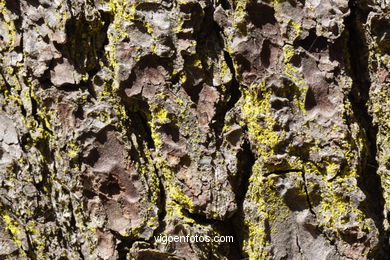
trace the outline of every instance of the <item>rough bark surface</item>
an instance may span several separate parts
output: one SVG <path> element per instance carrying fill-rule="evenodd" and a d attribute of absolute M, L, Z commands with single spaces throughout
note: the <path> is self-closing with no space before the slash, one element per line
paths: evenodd
<path fill-rule="evenodd" d="M 390 201 L 390 0 L 278 0 L 272 1 L 234 0 L 0 0 L 0 259 L 333 259 L 389 259 Z M 234 235 L 234 243 L 155 243 L 154 235 Z"/>

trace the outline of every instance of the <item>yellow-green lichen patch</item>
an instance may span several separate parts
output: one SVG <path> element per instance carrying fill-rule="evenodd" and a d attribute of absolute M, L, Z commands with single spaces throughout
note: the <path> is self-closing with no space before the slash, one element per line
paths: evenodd
<path fill-rule="evenodd" d="M 184 220 L 188 222 L 193 222 L 193 220 L 188 218 L 182 213 L 182 209 L 184 208 L 190 212 L 194 212 L 194 204 L 192 200 L 183 192 L 181 188 L 176 181 L 173 170 L 169 167 L 164 159 L 161 156 L 156 164 L 158 169 L 162 172 L 163 184 L 166 195 L 165 205 L 167 214 L 172 217 L 174 216 L 178 216 Z"/>
<path fill-rule="evenodd" d="M 336 233 L 336 236 L 340 237 L 339 234 L 345 232 L 345 226 L 349 223 L 353 223 L 363 232 L 369 230 L 374 224 L 371 219 L 367 219 L 366 215 L 358 208 L 360 201 L 355 201 L 347 194 L 361 194 L 354 176 L 353 170 L 352 168 L 350 176 L 339 177 L 332 181 L 324 182 L 327 185 L 321 189 L 322 198 L 318 207 L 317 216 L 320 217 L 321 226 L 324 228 L 329 229 Z"/>
<path fill-rule="evenodd" d="M 107 56 L 112 68 L 116 71 L 119 67 L 117 60 L 116 51 L 117 53 L 116 47 L 119 42 L 128 37 L 128 33 L 124 25 L 124 21 L 128 22 L 135 19 L 136 9 L 136 4 L 132 4 L 127 1 L 121 0 L 109 0 L 109 6 L 111 10 L 112 15 L 114 18 L 113 23 L 112 21 L 113 30 L 109 31 L 107 35 L 109 42 L 109 46 L 107 50 Z M 115 77 L 115 73 L 113 73 L 114 79 Z"/>
<path fill-rule="evenodd" d="M 137 160 L 136 165 L 137 171 L 143 175 L 147 181 L 148 186 L 149 190 L 149 194 L 151 194 L 151 201 L 154 205 L 158 205 L 160 197 L 160 180 L 157 174 L 152 156 L 146 143 L 144 142 L 142 148 L 138 143 L 136 136 L 132 133 L 131 138 L 132 144 L 138 149 L 142 149 L 144 155 L 141 157 L 139 163 Z"/>
<path fill-rule="evenodd" d="M 25 251 L 23 250 L 22 233 L 21 228 L 18 222 L 13 219 L 7 212 L 2 209 L 2 205 L 0 203 L 0 217 L 4 223 L 6 231 L 8 231 L 12 239 L 19 248 L 19 252 L 25 257 L 27 256 Z"/>
<path fill-rule="evenodd" d="M 247 15 L 247 11 L 246 10 L 248 2 L 247 0 L 243 0 L 241 1 L 237 1 L 235 4 L 235 9 L 233 15 L 233 26 L 238 29 L 239 32 L 244 35 L 247 33 L 247 28 L 246 30 L 247 23 L 246 19 L 245 19 Z"/>
<path fill-rule="evenodd" d="M 290 19 L 287 24 L 287 38 L 291 41 L 289 42 L 294 42 L 295 39 L 299 38 L 299 37 L 301 33 L 301 26 L 292 20 Z"/>
<path fill-rule="evenodd" d="M 161 160 L 156 166 L 162 171 L 164 181 L 163 182 L 167 198 L 166 205 L 167 214 L 173 216 L 178 214 L 182 215 L 181 208 L 184 208 L 193 213 L 194 208 L 194 204 L 192 200 L 183 192 L 180 186 L 176 183 L 174 173 L 165 162 Z"/>
<path fill-rule="evenodd" d="M 153 26 L 143 17 L 140 17 L 137 12 L 137 8 L 141 3 L 136 2 L 132 3 L 128 1 L 120 0 L 110 0 L 109 5 L 111 13 L 114 18 L 112 25 L 112 30 L 109 30 L 107 36 L 109 40 L 109 44 L 107 50 L 107 56 L 110 63 L 115 73 L 119 67 L 117 57 L 117 44 L 121 42 L 125 39 L 129 37 L 129 33 L 126 24 L 132 24 L 137 23 L 143 26 L 147 34 L 151 36 L 154 42 L 149 46 L 149 52 L 153 53 L 157 53 L 157 42 L 158 40 L 154 32 Z M 141 56 L 135 55 L 135 60 L 138 60 Z"/>
<path fill-rule="evenodd" d="M 389 217 L 390 207 L 390 178 L 388 173 L 390 168 L 389 163 L 390 157 L 387 151 L 390 144 L 390 106 L 385 104 L 389 104 L 389 99 L 383 95 L 382 97 L 377 93 L 375 99 L 379 102 L 375 104 L 382 104 L 380 106 L 373 104 L 373 109 L 375 114 L 376 120 L 376 124 L 378 125 L 377 146 L 380 147 L 377 158 L 379 165 L 378 172 L 377 172 L 380 177 L 383 191 L 383 196 L 385 200 L 385 215 Z M 385 219 L 384 224 L 387 229 L 390 229 L 390 222 L 389 224 L 386 218 Z M 386 86 L 382 92 L 388 92 Z"/>
<path fill-rule="evenodd" d="M 332 158 L 327 158 L 322 166 L 311 163 L 304 163 L 304 170 L 306 177 L 306 183 L 309 197 L 316 198 L 312 209 L 315 213 L 317 219 L 319 223 L 319 227 L 326 232 L 331 239 L 342 239 L 346 226 L 350 226 L 352 222 L 354 227 L 362 232 L 366 232 L 375 225 L 360 208 L 363 200 L 364 196 L 358 185 L 357 180 L 359 177 L 355 166 L 353 166 L 354 162 L 358 156 L 352 152 L 351 144 L 344 142 L 339 149 L 340 157 L 348 158 L 346 164 L 337 162 L 332 162 Z"/>
<path fill-rule="evenodd" d="M 300 93 L 306 93 L 308 89 L 308 86 L 304 79 L 302 72 L 301 72 L 291 63 L 291 59 L 296 55 L 294 47 L 292 45 L 286 44 L 283 48 L 283 52 L 284 62 L 285 70 L 284 68 L 285 73 L 300 90 Z M 301 95 L 297 101 L 297 104 L 302 112 L 306 113 L 304 106 L 305 102 L 306 101 L 302 99 L 306 96 L 305 95 Z"/>
<path fill-rule="evenodd" d="M 269 242 L 265 230 L 265 222 L 274 217 L 273 209 L 268 208 L 267 200 L 273 193 L 265 195 L 265 190 L 267 186 L 270 192 L 274 181 L 264 176 L 267 170 L 264 167 L 264 161 L 274 154 L 274 147 L 278 144 L 282 134 L 274 131 L 273 128 L 275 121 L 271 114 L 271 106 L 269 100 L 271 94 L 270 90 L 266 90 L 265 81 L 258 85 L 253 85 L 248 88 L 241 88 L 242 97 L 241 98 L 242 105 L 241 111 L 242 121 L 240 124 L 247 127 L 249 136 L 255 145 L 259 157 L 252 168 L 252 174 L 249 181 L 250 185 L 247 192 L 248 196 L 245 201 L 256 206 L 250 209 L 253 215 L 256 215 L 260 221 L 254 221 L 251 217 L 245 218 L 244 223 L 248 229 L 248 233 L 249 237 L 247 241 L 244 241 L 243 250 L 248 254 L 250 259 L 262 259 L 266 258 L 268 254 L 267 247 Z M 277 196 L 274 196 L 273 199 L 278 200 Z"/>
<path fill-rule="evenodd" d="M 273 128 L 275 121 L 271 114 L 271 106 L 269 100 L 271 94 L 270 90 L 266 90 L 265 83 L 264 81 L 260 86 L 253 85 L 246 89 L 242 88 L 242 104 L 241 113 L 243 120 L 241 124 L 248 126 L 248 131 L 250 138 L 254 140 L 258 151 L 258 154 L 263 157 L 272 156 L 274 153 L 273 148 L 278 144 L 284 133 L 282 132 L 275 132 Z"/>
<path fill-rule="evenodd" d="M 386 230 L 390 230 L 390 224 L 388 220 L 390 215 L 390 175 L 388 174 L 390 170 L 390 155 L 389 151 L 390 141 L 390 100 L 389 96 L 390 82 L 390 76 L 388 72 L 390 71 L 390 55 L 388 52 L 390 46 L 388 40 L 385 40 L 386 37 L 379 36 L 379 30 L 377 31 L 372 31 L 372 35 L 368 39 L 368 67 L 372 81 L 370 90 L 368 103 L 370 110 L 373 115 L 373 125 L 378 126 L 377 139 L 377 145 L 378 151 L 376 156 L 379 166 L 377 173 L 380 177 L 381 181 L 383 196 L 385 201 L 384 208 L 384 225 Z M 377 19 L 383 22 L 383 25 L 388 24 L 389 16 L 385 17 L 381 16 L 381 17 L 374 15 L 365 26 L 368 27 L 378 23 Z"/>
<path fill-rule="evenodd" d="M 41 230 L 37 228 L 36 222 L 34 220 L 29 222 L 25 229 L 31 238 L 31 241 L 34 248 L 34 252 L 38 259 L 43 259 L 45 256 L 45 248 L 47 240 L 46 235 L 42 234 Z"/>
<path fill-rule="evenodd" d="M 151 136 L 153 140 L 157 155 L 158 155 L 155 161 L 156 168 L 160 171 L 166 196 L 166 205 L 167 215 L 174 216 L 176 215 L 184 219 L 190 221 L 182 212 L 183 207 L 190 212 L 194 212 L 194 203 L 191 198 L 184 193 L 182 187 L 176 179 L 175 172 L 168 163 L 164 149 L 164 140 L 162 139 L 162 135 L 160 127 L 168 123 L 189 124 L 186 122 L 189 111 L 185 108 L 188 104 L 188 101 L 182 99 L 175 96 L 174 100 L 172 95 L 165 93 L 160 93 L 156 95 L 156 105 L 151 105 L 150 110 L 150 117 L 149 124 L 151 131 Z M 170 113 L 162 104 L 169 102 L 173 106 L 177 106 L 179 110 L 181 108 L 183 113 L 177 114 Z M 188 134 L 194 138 L 194 142 L 197 142 L 197 131 L 193 131 L 193 129 L 188 129 Z M 183 126 L 180 131 L 186 132 Z"/>
<path fill-rule="evenodd" d="M 14 47 L 16 34 L 16 30 L 14 22 L 11 20 L 7 10 L 6 5 L 5 7 L 6 2 L 5 0 L 1 0 L 0 3 L 0 13 L 2 17 L 0 25 L 0 30 L 2 26 L 3 27 L 7 33 L 6 35 L 2 34 L 2 43 L 0 46 L 0 52 L 7 51 L 11 50 Z"/>
<path fill-rule="evenodd" d="M 245 240 L 243 244 L 243 251 L 248 255 L 249 259 L 266 259 L 271 256 L 270 239 L 273 235 L 284 231 L 277 229 L 278 223 L 288 223 L 291 214 L 290 210 L 286 205 L 276 187 L 281 178 L 293 178 L 297 183 L 297 189 L 301 191 L 301 196 L 304 197 L 305 195 L 302 182 L 301 173 L 287 173 L 283 176 L 274 174 L 266 175 L 267 170 L 261 162 L 258 159 L 252 169 L 252 175 L 249 181 L 250 185 L 249 184 L 247 195 L 244 204 L 245 212 L 248 212 L 245 217 L 244 221 L 248 234 L 248 239 Z"/>
<path fill-rule="evenodd" d="M 155 120 L 158 124 L 164 124 L 169 122 L 171 120 L 168 117 L 168 111 L 166 109 L 162 108 L 156 108 L 152 114 Z"/>

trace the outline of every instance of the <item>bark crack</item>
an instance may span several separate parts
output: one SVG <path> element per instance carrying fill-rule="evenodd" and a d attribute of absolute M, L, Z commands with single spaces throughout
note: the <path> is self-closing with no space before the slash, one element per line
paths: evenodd
<path fill-rule="evenodd" d="M 358 8 L 356 1 L 350 1 L 349 5 L 351 12 L 349 17 L 344 21 L 347 29 L 347 47 L 350 52 L 349 55 L 350 74 L 352 79 L 352 88 L 349 97 L 351 103 L 354 116 L 360 127 L 364 131 L 366 152 L 365 157 L 360 170 L 360 177 L 358 180 L 358 184 L 366 196 L 365 207 L 367 208 L 366 213 L 374 220 L 380 234 L 380 238 L 383 242 L 380 243 L 383 251 L 389 250 L 386 247 L 389 235 L 385 231 L 383 226 L 384 220 L 384 202 L 383 191 L 380 178 L 377 172 L 378 168 L 377 153 L 377 140 L 378 128 L 374 125 L 372 116 L 369 110 L 369 102 L 371 85 L 371 81 L 369 72 L 368 57 L 369 53 L 367 41 L 362 26 L 363 26 L 366 14 Z"/>
<path fill-rule="evenodd" d="M 310 196 L 308 191 L 307 182 L 305 171 L 301 170 L 302 177 L 303 181 L 304 189 L 306 195 L 306 199 L 309 207 L 309 211 L 316 217 L 314 218 L 317 218 L 316 214 L 313 208 L 313 205 L 311 201 Z"/>
<path fill-rule="evenodd" d="M 231 180 L 232 186 L 234 189 L 236 195 L 237 211 L 233 216 L 231 220 L 231 228 L 235 238 L 234 243 L 236 246 L 240 259 L 246 259 L 246 255 L 243 249 L 243 244 L 246 237 L 247 228 L 244 222 L 244 209 L 243 209 L 245 198 L 249 188 L 249 180 L 252 174 L 252 169 L 256 159 L 254 154 L 251 150 L 250 144 L 248 140 L 245 140 L 243 144 L 242 149 L 237 156 L 239 164 L 238 163 L 236 177 Z"/>
<path fill-rule="evenodd" d="M 227 51 L 224 51 L 224 58 L 229 69 L 232 75 L 232 79 L 230 83 L 229 99 L 226 104 L 219 108 L 216 112 L 216 122 L 214 127 L 215 129 L 215 133 L 217 144 L 216 142 L 216 147 L 219 148 L 223 142 L 223 138 L 220 138 L 221 134 L 222 134 L 223 128 L 226 122 L 225 121 L 227 113 L 233 109 L 241 97 L 241 92 L 239 88 L 239 83 L 237 79 L 233 64 L 233 61 L 230 55 Z"/>
<path fill-rule="evenodd" d="M 296 244 L 298 248 L 299 252 L 302 257 L 304 256 L 304 254 L 300 245 L 299 238 L 298 234 L 297 236 L 296 234 Z M 299 230 L 299 227 L 296 228 Z"/>
<path fill-rule="evenodd" d="M 235 72 L 233 60 L 230 54 L 225 49 L 225 36 L 222 29 L 214 19 L 213 15 L 214 11 L 214 7 L 206 12 L 205 17 L 205 21 L 207 19 L 209 24 L 216 35 L 216 37 L 218 40 L 219 47 L 223 48 L 223 57 L 230 72 L 232 76 L 231 81 L 226 86 L 230 89 L 227 91 L 228 99 L 217 107 L 215 115 L 215 122 L 213 126 L 216 138 L 216 146 L 218 150 L 223 141 L 223 138 L 220 138 L 223 128 L 225 124 L 225 120 L 227 113 L 233 109 L 241 97 L 241 93 L 239 87 L 240 85 Z M 203 37 L 208 37 L 207 35 L 203 35 Z"/>
<path fill-rule="evenodd" d="M 309 207 L 309 211 L 313 214 L 314 217 L 317 221 L 317 216 L 314 210 L 314 208 L 311 200 L 310 197 L 307 185 L 306 173 L 302 169 L 302 172 L 301 170 L 304 188 L 304 190 L 306 195 L 306 199 Z M 321 227 L 317 224 L 316 227 L 317 231 L 324 236 L 324 238 L 331 244 L 329 245 L 333 245 L 335 250 L 338 255 L 345 257 L 348 259 L 350 259 L 350 258 L 341 253 L 338 248 L 337 244 L 333 241 L 331 237 L 330 237 L 324 232 L 323 231 Z"/>

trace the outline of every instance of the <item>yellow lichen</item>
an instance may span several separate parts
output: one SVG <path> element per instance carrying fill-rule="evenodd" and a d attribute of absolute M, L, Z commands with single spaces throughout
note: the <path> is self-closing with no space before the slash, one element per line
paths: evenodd
<path fill-rule="evenodd" d="M 6 28 L 7 32 L 7 35 L 2 35 L 3 41 L 1 46 L 0 47 L 0 52 L 1 52 L 12 49 L 14 47 L 16 34 L 16 30 L 14 22 L 10 19 L 7 8 L 5 6 L 6 3 L 5 0 L 0 0 L 0 13 L 2 16 L 2 25 Z"/>
<path fill-rule="evenodd" d="M 21 232 L 18 226 L 19 226 L 18 222 L 17 222 L 11 218 L 9 214 L 5 211 L 4 210 L 0 210 L 0 216 L 3 221 L 5 225 L 6 230 L 8 230 L 9 231 L 13 241 L 20 247 L 18 248 L 22 248 L 22 241 L 20 240 Z M 24 253 L 24 251 L 22 250 L 20 251 Z"/>
<path fill-rule="evenodd" d="M 240 124 L 247 124 L 249 136 L 255 140 L 259 155 L 265 157 L 274 155 L 272 148 L 279 142 L 281 133 L 276 133 L 273 129 L 275 122 L 271 114 L 269 98 L 272 92 L 266 90 L 264 81 L 259 88 L 253 85 L 248 89 L 242 89 L 242 98 L 243 102 L 241 112 L 244 121 Z"/>
<path fill-rule="evenodd" d="M 288 39 L 292 42 L 300 36 L 301 32 L 301 26 L 294 21 L 290 19 L 287 24 L 287 35 Z"/>

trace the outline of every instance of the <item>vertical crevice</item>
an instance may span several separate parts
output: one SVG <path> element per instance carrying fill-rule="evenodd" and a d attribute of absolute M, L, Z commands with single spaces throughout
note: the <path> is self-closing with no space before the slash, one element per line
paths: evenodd
<path fill-rule="evenodd" d="M 302 258 L 304 257 L 304 253 L 300 245 L 299 238 L 298 234 L 297 236 L 296 234 L 296 244 L 298 248 L 300 254 Z M 296 228 L 299 230 L 299 227 Z"/>
<path fill-rule="evenodd" d="M 249 185 L 249 180 L 252 173 L 252 168 L 255 162 L 255 156 L 251 150 L 250 145 L 246 140 L 243 145 L 242 151 L 239 152 L 237 156 L 238 158 L 238 162 L 236 178 L 233 182 L 238 184 L 232 185 L 234 188 L 236 196 L 236 200 L 238 207 L 242 209 L 242 205 L 244 201 Z"/>
<path fill-rule="evenodd" d="M 230 71 L 232 75 L 232 79 L 229 85 L 229 99 L 224 105 L 217 107 L 216 114 L 216 122 L 214 126 L 215 133 L 216 139 L 216 146 L 218 150 L 224 140 L 220 137 L 222 133 L 223 128 L 225 124 L 225 118 L 228 112 L 232 110 L 241 97 L 241 93 L 239 87 L 239 82 L 237 81 L 232 59 L 227 51 L 224 51 L 224 58 Z"/>
<path fill-rule="evenodd" d="M 227 64 L 232 75 L 232 80 L 230 88 L 230 98 L 227 104 L 226 112 L 227 112 L 233 108 L 240 98 L 241 97 L 241 93 L 239 89 L 239 83 L 237 79 L 236 74 L 234 67 L 233 61 L 230 55 L 227 51 L 224 51 L 224 57 Z"/>
<path fill-rule="evenodd" d="M 307 203 L 309 208 L 309 210 L 316 218 L 316 214 L 314 210 L 313 209 L 313 205 L 310 198 L 307 186 L 307 182 L 305 172 L 303 171 L 301 171 L 303 181 L 304 189 L 306 196 Z"/>
<path fill-rule="evenodd" d="M 163 180 L 162 182 L 161 178 L 157 178 L 159 179 L 159 199 L 160 204 L 159 209 L 160 210 L 158 214 L 158 227 L 154 230 L 153 235 L 152 237 L 156 237 L 160 234 L 166 229 L 166 225 L 165 218 L 167 214 L 166 208 L 167 200 L 166 193 L 164 187 Z M 154 168 L 157 173 L 157 170 L 155 166 Z"/>
<path fill-rule="evenodd" d="M 144 137 L 143 140 L 145 140 L 148 147 L 148 148 L 152 149 L 156 148 L 152 137 L 152 133 L 148 123 L 147 114 L 145 114 L 141 111 L 133 112 L 129 112 L 128 110 L 128 114 L 133 124 L 138 126 L 139 133 Z"/>
<path fill-rule="evenodd" d="M 118 253 L 118 259 L 128 259 L 127 256 L 128 252 L 129 253 L 133 243 L 135 242 L 135 240 L 129 237 L 125 237 L 114 231 L 112 231 L 112 233 L 117 240 L 118 240 L 116 248 L 116 250 Z"/>
<path fill-rule="evenodd" d="M 206 63 L 206 57 L 217 60 L 225 61 L 228 68 L 232 76 L 231 81 L 226 84 L 225 83 L 226 91 L 221 91 L 221 86 L 216 86 L 223 96 L 216 106 L 215 115 L 211 127 L 214 133 L 216 142 L 216 148 L 218 151 L 223 142 L 222 131 L 225 124 L 225 118 L 228 112 L 234 108 L 241 96 L 241 93 L 239 89 L 239 83 L 237 80 L 232 58 L 228 52 L 226 51 L 223 31 L 219 24 L 214 19 L 214 13 L 215 9 L 211 6 L 210 6 L 205 9 L 205 14 L 201 27 L 203 28 L 197 37 L 198 46 L 197 44 L 197 52 L 200 53 L 202 62 Z M 210 71 L 204 71 L 207 76 L 206 84 L 213 85 L 213 80 L 214 74 Z M 227 9 L 230 5 L 225 0 L 224 4 Z M 203 67 L 207 68 L 207 65 Z"/>
<path fill-rule="evenodd" d="M 377 155 L 377 138 L 378 130 L 377 126 L 373 124 L 373 118 L 369 111 L 368 105 L 371 83 L 369 72 L 368 59 L 369 52 L 366 39 L 362 28 L 366 14 L 358 8 L 355 1 L 350 1 L 349 5 L 351 12 L 349 17 L 344 21 L 347 29 L 347 48 L 349 51 L 349 59 L 348 63 L 350 67 L 350 75 L 353 81 L 351 93 L 349 95 L 355 119 L 365 134 L 366 140 L 365 139 L 366 154 L 361 166 L 360 177 L 358 180 L 358 185 L 366 195 L 365 208 L 366 214 L 373 219 L 380 233 L 380 247 L 376 254 L 379 255 L 389 249 L 387 245 L 388 236 L 385 232 L 383 224 L 384 220 L 384 216 L 383 212 L 384 206 L 384 200 L 380 177 L 377 173 L 378 168 Z"/>
<path fill-rule="evenodd" d="M 6 100 L 7 100 L 7 95 L 11 95 L 12 97 L 12 91 L 11 93 L 12 87 L 7 80 L 5 72 L 4 74 L 1 67 L 0 69 L 0 75 L 4 83 L 4 87 L 0 88 L 0 94 L 1 92 Z M 15 104 L 19 106 L 23 117 L 25 117 L 27 116 L 27 112 L 22 102 L 15 102 Z M 18 91 L 18 95 L 20 96 L 21 95 L 21 91 Z M 1 84 L 1 80 L 0 82 Z"/>
<path fill-rule="evenodd" d="M 252 169 L 256 159 L 255 155 L 252 151 L 249 142 L 245 140 L 241 150 L 237 156 L 238 160 L 237 171 L 235 178 L 231 180 L 232 186 L 236 195 L 237 211 L 232 217 L 230 225 L 235 238 L 234 243 L 241 260 L 247 257 L 243 251 L 243 242 L 247 239 L 248 235 L 248 231 L 245 225 L 244 220 L 244 213 L 243 208 L 246 195 L 248 191 L 249 185 L 249 180 L 252 174 Z"/>
<path fill-rule="evenodd" d="M 147 149 L 154 150 L 155 148 L 155 144 L 152 135 L 152 131 L 150 126 L 151 114 L 150 108 L 148 102 L 147 102 L 141 98 L 130 98 L 122 100 L 122 103 L 125 107 L 126 115 L 128 116 L 128 120 L 126 123 L 126 130 L 130 139 L 130 134 L 133 133 L 137 136 L 137 146 L 133 142 L 132 147 L 139 147 L 139 150 L 132 149 L 131 156 L 133 160 L 138 161 L 142 165 L 145 163 L 151 163 L 158 180 L 158 199 L 156 205 L 158 208 L 158 226 L 154 229 L 153 234 L 149 240 L 150 241 L 138 240 L 139 241 L 148 242 L 153 245 L 153 237 L 163 233 L 166 227 L 165 218 L 167 214 L 166 209 L 166 194 L 163 181 L 158 173 L 159 169 L 154 162 L 143 162 L 143 159 L 148 158 L 148 156 L 143 148 L 145 142 Z M 132 245 L 135 241 L 131 238 L 120 236 L 119 234 L 115 233 L 116 238 L 118 239 L 117 250 L 119 255 L 119 259 L 126 259 L 127 255 L 130 251 Z M 135 128 L 130 126 L 137 126 Z"/>

